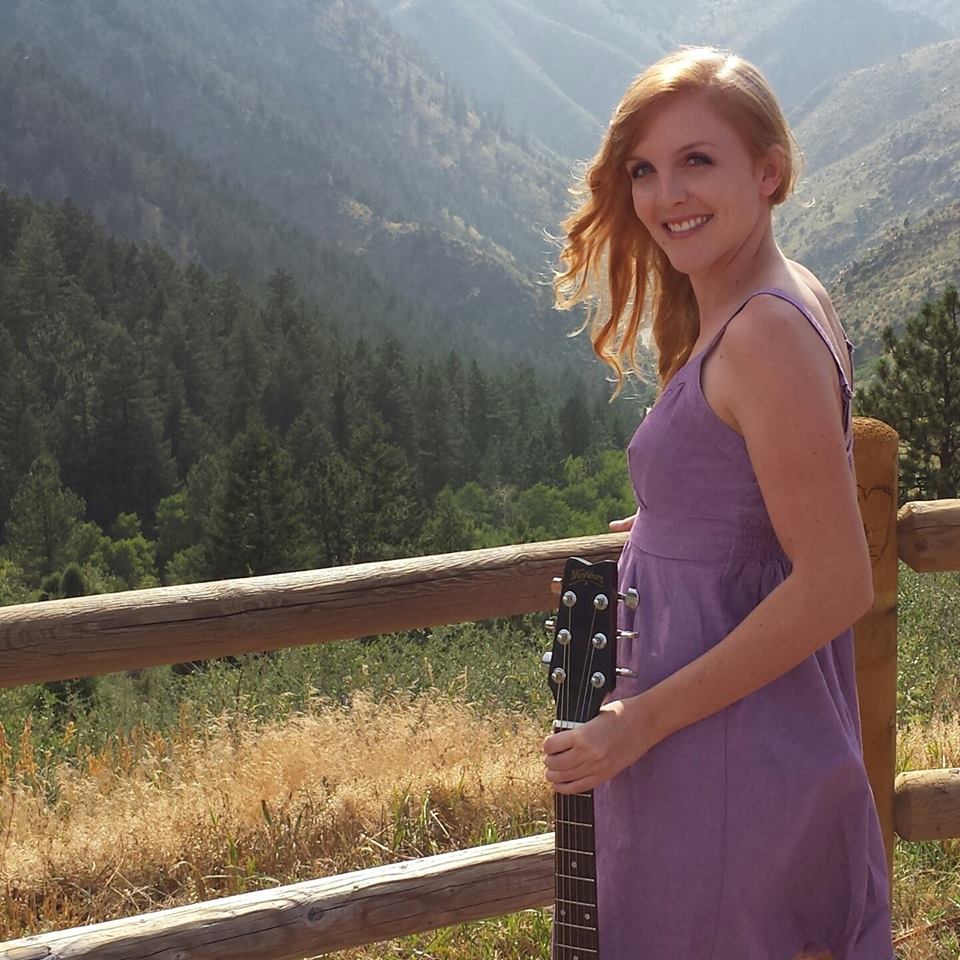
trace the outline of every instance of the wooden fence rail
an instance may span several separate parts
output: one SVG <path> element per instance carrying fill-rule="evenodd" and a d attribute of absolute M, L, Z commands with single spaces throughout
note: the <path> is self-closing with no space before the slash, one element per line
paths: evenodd
<path fill-rule="evenodd" d="M 594 560 L 616 558 L 626 537 L 620 533 L 330 569 L 0 608 L 0 688 L 70 678 L 550 609 L 556 604 L 548 585 L 571 554 Z M 138 916 L 0 944 L 0 960 L 158 960 L 289 960 L 546 904 L 552 900 L 553 840 L 550 834 Z M 855 450 L 859 502 L 874 570 L 875 604 L 855 626 L 858 688 L 865 759 L 891 867 L 895 834 L 907 840 L 960 837 L 960 770 L 910 771 L 895 778 L 897 560 L 902 559 L 917 571 L 960 570 L 960 500 L 907 504 L 897 513 L 897 434 L 879 421 L 854 418 Z"/>
<path fill-rule="evenodd" d="M 378 941 L 550 904 L 553 896 L 554 835 L 550 833 L 206 902 L 0 944 L 1 960 L 282 960 L 301 960 L 305 956 L 342 950 Z"/>
<path fill-rule="evenodd" d="M 617 558 L 627 536 L 610 534 L 317 570 L 59 600 L 0 608 L 0 688 L 205 659 L 546 610 L 556 604 L 549 584 L 571 554 L 593 560 Z"/>

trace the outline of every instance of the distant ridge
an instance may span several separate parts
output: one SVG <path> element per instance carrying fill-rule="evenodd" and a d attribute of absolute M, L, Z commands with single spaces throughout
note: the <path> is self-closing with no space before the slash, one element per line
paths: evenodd
<path fill-rule="evenodd" d="M 845 77 L 808 105 L 795 129 L 799 142 L 806 146 L 807 168 L 795 197 L 779 216 L 785 249 L 829 278 L 835 277 L 846 264 L 858 261 L 906 218 L 915 221 L 955 203 L 960 175 L 960 48 L 958 39 L 924 47 Z"/>

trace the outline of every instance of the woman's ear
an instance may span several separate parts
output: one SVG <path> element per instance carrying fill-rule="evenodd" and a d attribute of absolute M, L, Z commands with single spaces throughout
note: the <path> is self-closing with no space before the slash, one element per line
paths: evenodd
<path fill-rule="evenodd" d="M 774 144 L 757 163 L 757 169 L 759 180 L 759 184 L 762 195 L 769 198 L 777 191 L 785 174 L 785 158 L 784 149 L 778 144 Z"/>

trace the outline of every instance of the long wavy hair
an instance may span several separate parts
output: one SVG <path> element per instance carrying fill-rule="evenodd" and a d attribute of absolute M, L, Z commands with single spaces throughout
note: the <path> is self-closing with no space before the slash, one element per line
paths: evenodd
<path fill-rule="evenodd" d="M 708 92 L 721 116 L 738 132 L 755 160 L 777 145 L 783 153 L 783 179 L 769 200 L 771 207 L 782 202 L 792 193 L 800 155 L 779 103 L 762 73 L 752 64 L 730 52 L 711 47 L 683 47 L 656 62 L 634 79 L 616 108 L 599 149 L 571 191 L 582 202 L 562 223 L 564 234 L 560 259 L 565 269 L 554 274 L 555 306 L 566 310 L 584 301 L 588 315 L 576 334 L 589 326 L 594 352 L 615 370 L 618 395 L 628 374 L 644 378 L 637 359 L 637 343 L 644 320 L 649 323 L 658 358 L 658 377 L 660 393 L 688 358 L 699 333 L 699 315 L 689 276 L 678 272 L 635 215 L 625 162 L 652 108 L 677 93 Z"/>

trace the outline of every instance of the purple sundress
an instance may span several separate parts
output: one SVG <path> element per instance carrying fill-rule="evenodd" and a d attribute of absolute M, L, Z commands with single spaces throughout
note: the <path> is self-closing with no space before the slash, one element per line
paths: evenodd
<path fill-rule="evenodd" d="M 665 739 L 634 764 L 595 790 L 600 960 L 791 960 L 813 945 L 832 952 L 834 960 L 893 960 L 886 859 L 878 817 L 863 763 L 852 625 L 792 670 L 743 699 Z M 628 445 L 628 462 L 638 505 L 637 518 L 619 561 L 620 586 L 637 588 L 641 601 L 635 612 L 621 605 L 620 626 L 638 635 L 620 642 L 618 663 L 637 672 L 637 679 L 619 679 L 614 697 L 630 697 L 654 685 L 720 642 L 789 574 L 792 566 L 775 535 L 742 437 L 715 414 L 701 391 L 699 367 L 725 331 L 728 320 L 705 348 L 677 372 Z M 756 290 L 793 303 L 822 336 L 839 368 L 848 454 L 852 464 L 851 388 L 829 338 L 805 306 L 783 290 Z"/>

